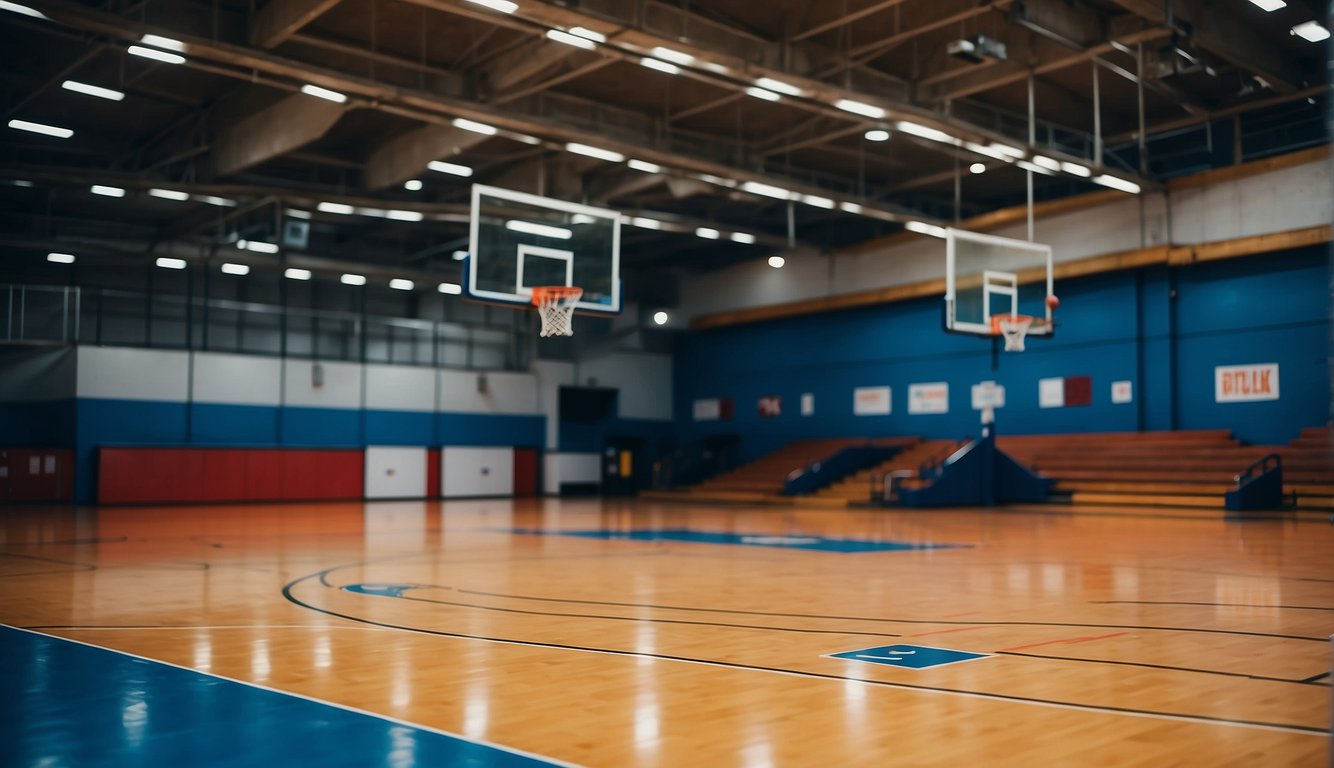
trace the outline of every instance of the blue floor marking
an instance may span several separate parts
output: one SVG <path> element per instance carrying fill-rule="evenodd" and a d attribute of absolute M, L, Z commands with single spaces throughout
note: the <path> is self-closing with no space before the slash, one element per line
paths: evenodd
<path fill-rule="evenodd" d="M 0 625 L 0 764 L 33 768 L 62 768 L 66 766 L 383 766 L 397 768 L 440 766 L 475 768 L 533 768 L 566 764 L 348 708 L 57 637 Z"/>
<path fill-rule="evenodd" d="M 841 539 L 830 539 L 814 536 L 767 534 L 743 534 L 697 531 L 686 529 L 670 529 L 621 531 L 604 529 L 576 530 L 510 529 L 512 533 L 521 534 L 566 536 L 612 540 L 655 541 L 677 541 L 681 542 L 771 547 L 845 553 L 892 551 L 952 548 L 968 545 Z"/>
<path fill-rule="evenodd" d="M 912 669 L 925 669 L 988 657 L 992 654 L 970 652 L 923 646 L 903 644 L 897 644 L 829 654 L 830 657 Z"/>

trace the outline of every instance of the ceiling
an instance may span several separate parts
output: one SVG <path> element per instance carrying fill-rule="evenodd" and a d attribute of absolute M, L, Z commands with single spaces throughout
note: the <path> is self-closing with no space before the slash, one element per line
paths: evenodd
<path fill-rule="evenodd" d="M 209 260 L 236 253 L 235 241 L 280 243 L 288 223 L 305 222 L 278 254 L 242 254 L 273 267 L 288 262 L 336 272 L 351 264 L 371 274 L 458 278 L 454 252 L 466 249 L 469 188 L 477 182 L 614 208 L 649 225 L 623 227 L 623 270 L 631 292 L 672 272 L 710 270 L 796 244 L 828 250 L 911 228 L 924 230 L 1026 200 L 1030 172 L 1039 201 L 1116 185 L 1146 190 L 1173 175 L 1324 140 L 1321 121 L 1327 93 L 1324 46 L 1290 34 L 1292 26 L 1321 17 L 1316 2 L 1294 0 L 1270 13 L 1245 0 L 1099 0 L 581 0 L 264 0 L 26 1 L 0 3 L 0 48 L 14 65 L 0 68 L 6 121 L 22 120 L 74 131 L 69 139 L 0 128 L 0 232 L 16 253 L 67 250 L 142 263 L 149 253 Z M 123 92 L 115 101 L 62 87 L 68 80 Z M 961 40 L 984 50 L 971 60 L 949 52 Z M 446 161 L 470 176 L 427 170 L 430 161 Z M 124 190 L 118 198 L 91 193 L 93 184 Z M 324 89 L 341 102 L 302 92 L 306 85 Z"/>

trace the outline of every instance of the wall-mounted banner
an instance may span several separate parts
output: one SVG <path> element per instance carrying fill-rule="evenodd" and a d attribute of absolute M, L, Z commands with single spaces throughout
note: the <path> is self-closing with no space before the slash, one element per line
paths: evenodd
<path fill-rule="evenodd" d="M 880 387 L 863 387 L 854 389 L 854 415 L 887 415 L 891 413 L 892 406 L 891 401 L 891 388 L 887 386 Z"/>
<path fill-rule="evenodd" d="M 949 410 L 949 387 L 947 382 L 910 384 L 908 395 L 908 413 L 913 414 L 946 414 Z"/>
<path fill-rule="evenodd" d="M 781 396 L 761 396 L 758 401 L 758 412 L 759 416 L 764 418 L 781 416 Z"/>
<path fill-rule="evenodd" d="M 1133 402 L 1133 385 L 1130 380 L 1113 382 L 1111 386 L 1111 402 L 1114 404 L 1124 404 Z"/>
<path fill-rule="evenodd" d="M 813 393 L 805 393 L 801 395 L 800 407 L 801 415 L 804 416 L 811 416 L 814 412 L 814 397 Z"/>
<path fill-rule="evenodd" d="M 1216 403 L 1274 400 L 1280 399 L 1279 390 L 1279 365 L 1274 363 L 1215 367 Z"/>
<path fill-rule="evenodd" d="M 693 417 L 695 421 L 730 420 L 733 414 L 733 398 L 714 398 L 712 399 L 698 399 L 693 402 Z"/>
<path fill-rule="evenodd" d="M 1064 406 L 1064 378 L 1045 378 L 1039 380 L 1039 408 L 1056 408 Z"/>
<path fill-rule="evenodd" d="M 1092 393 L 1091 376 L 1073 376 L 1071 377 L 1048 378 L 1039 380 L 1039 407 L 1044 408 L 1050 408 L 1092 405 Z"/>

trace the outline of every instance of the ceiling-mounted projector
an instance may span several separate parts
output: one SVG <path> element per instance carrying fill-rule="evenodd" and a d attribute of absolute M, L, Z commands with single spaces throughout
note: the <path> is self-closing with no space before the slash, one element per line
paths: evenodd
<path fill-rule="evenodd" d="M 950 42 L 947 46 L 947 51 L 950 56 L 976 64 L 989 60 L 998 61 L 1003 61 L 1007 58 L 1006 47 L 1004 43 L 982 35 L 976 35 L 971 37 Z"/>

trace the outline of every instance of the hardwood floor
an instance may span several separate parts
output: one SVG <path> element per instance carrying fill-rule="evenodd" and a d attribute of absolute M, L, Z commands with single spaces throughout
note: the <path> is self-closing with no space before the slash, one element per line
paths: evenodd
<path fill-rule="evenodd" d="M 594 766 L 1324 765 L 1330 741 L 1330 635 L 1334 630 L 1334 529 L 1323 514 L 1230 522 L 1214 511 L 1031 508 L 909 512 L 701 506 L 624 501 L 480 501 L 79 510 L 40 508 L 0 511 L 0 622 L 368 711 L 569 762 Z M 932 647 L 986 655 L 969 661 L 913 670 Z M 871 659 L 832 658 L 849 650 Z"/>

